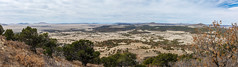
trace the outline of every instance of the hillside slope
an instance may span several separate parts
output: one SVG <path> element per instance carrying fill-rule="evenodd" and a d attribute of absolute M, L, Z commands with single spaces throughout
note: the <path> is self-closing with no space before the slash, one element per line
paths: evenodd
<path fill-rule="evenodd" d="M 2 36 L 0 36 L 0 67 L 31 67 L 82 67 L 81 63 L 78 61 L 70 62 L 66 60 L 59 58 L 53 57 L 55 58 L 48 58 L 47 56 L 40 54 L 36 54 L 30 51 L 30 47 L 27 45 L 21 42 L 13 41 L 6 41 L 4 37 Z M 87 65 L 93 67 L 98 67 L 95 65 Z"/>

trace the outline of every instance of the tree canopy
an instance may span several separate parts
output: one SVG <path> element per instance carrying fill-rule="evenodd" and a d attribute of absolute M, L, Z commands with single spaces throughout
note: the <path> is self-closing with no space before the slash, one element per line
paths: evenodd
<path fill-rule="evenodd" d="M 170 67 L 169 63 L 172 62 L 176 62 L 178 57 L 178 55 L 176 54 L 167 53 L 163 54 L 159 54 L 158 56 L 154 57 L 147 58 L 143 63 L 143 64 L 148 65 L 162 66 Z"/>
<path fill-rule="evenodd" d="M 40 34 L 38 37 L 38 39 L 42 42 L 38 43 L 41 44 L 37 46 L 44 48 L 42 49 L 44 49 L 44 54 L 49 56 L 52 57 L 52 54 L 55 50 L 57 46 L 57 40 L 55 39 L 50 38 L 48 34 L 49 33 L 42 33 L 44 34 Z"/>
<path fill-rule="evenodd" d="M 48 56 L 52 57 L 52 53 L 54 52 L 55 47 L 57 47 L 57 40 L 55 39 L 51 39 L 48 34 L 49 33 L 38 34 L 37 30 L 36 28 L 32 28 L 28 26 L 29 27 L 24 28 L 20 33 L 15 35 L 15 37 L 16 39 L 26 43 L 27 44 L 31 46 L 31 50 L 34 52 L 36 52 L 36 48 L 39 47 L 44 49 L 44 54 L 48 55 Z"/>
<path fill-rule="evenodd" d="M 0 35 L 2 35 L 4 31 L 3 27 L 2 26 L 1 24 L 0 27 Z"/>
<path fill-rule="evenodd" d="M 238 25 L 236 24 L 232 24 L 232 26 L 228 28 L 221 26 L 222 21 L 214 21 L 212 25 L 209 25 L 208 29 L 207 27 L 208 32 L 206 33 L 199 32 L 195 37 L 194 35 L 194 43 L 193 45 L 195 49 L 195 51 L 194 51 L 196 56 L 201 59 L 202 62 L 207 63 L 206 65 L 209 67 L 235 67 L 238 65 L 237 60 L 238 56 L 238 34 L 237 36 L 238 30 Z"/>
<path fill-rule="evenodd" d="M 109 67 L 122 66 L 135 66 L 137 64 L 136 61 L 136 55 L 128 52 L 127 52 L 120 54 L 118 53 L 114 55 L 108 57 L 104 57 L 102 58 L 102 62 L 105 67 Z"/>
<path fill-rule="evenodd" d="M 13 33 L 12 29 L 7 29 L 3 35 L 5 36 L 7 40 L 14 40 L 15 39 L 14 36 L 14 31 Z"/>
<path fill-rule="evenodd" d="M 85 67 L 87 64 L 88 63 L 94 59 L 94 58 L 98 58 L 100 54 L 100 53 L 95 51 L 93 48 L 94 45 L 93 42 L 92 42 L 88 40 L 78 40 L 80 41 L 76 41 L 71 44 L 67 45 L 66 45 L 63 47 L 64 55 L 66 58 L 66 59 L 71 61 L 74 60 L 78 60 L 82 62 Z"/>
<path fill-rule="evenodd" d="M 35 47 L 36 49 L 37 43 L 38 45 L 40 41 L 38 40 L 38 36 L 37 29 L 36 28 L 32 28 L 28 26 L 29 27 L 24 28 L 20 34 L 19 37 L 20 41 L 22 41 L 31 46 L 31 50 L 35 52 L 36 52 Z"/>

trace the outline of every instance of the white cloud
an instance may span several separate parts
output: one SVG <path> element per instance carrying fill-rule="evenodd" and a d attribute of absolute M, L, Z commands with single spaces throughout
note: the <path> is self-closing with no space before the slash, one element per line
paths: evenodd
<path fill-rule="evenodd" d="M 237 3 L 236 1 L 232 0 L 175 0 L 0 0 L 0 23 L 5 23 L 32 22 L 34 23 L 43 21 L 46 22 L 50 22 L 57 23 L 66 22 L 71 23 L 76 22 L 80 23 L 81 22 L 150 22 L 154 21 L 155 22 L 161 22 L 182 23 L 210 23 L 214 20 L 223 20 L 227 24 L 238 22 L 237 18 L 238 12 L 237 7 L 229 8 L 218 7 L 218 5 L 225 3 Z"/>

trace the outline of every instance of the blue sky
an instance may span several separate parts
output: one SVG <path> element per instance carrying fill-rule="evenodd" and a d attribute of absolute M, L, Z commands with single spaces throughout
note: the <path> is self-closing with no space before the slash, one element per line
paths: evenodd
<path fill-rule="evenodd" d="M 32 23 L 44 22 L 53 23 L 90 23 L 97 22 L 101 23 L 124 22 L 134 23 L 141 22 L 150 22 L 173 23 L 202 23 L 209 24 L 215 20 L 222 20 L 224 24 L 238 23 L 238 0 L 0 0 L 0 23 L 17 23 L 21 22 Z"/>

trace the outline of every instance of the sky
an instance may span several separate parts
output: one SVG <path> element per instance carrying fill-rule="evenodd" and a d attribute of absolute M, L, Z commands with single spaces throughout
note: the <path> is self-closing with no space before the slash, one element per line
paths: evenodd
<path fill-rule="evenodd" d="M 40 22 L 55 23 L 114 23 L 118 22 L 133 23 L 156 22 L 159 23 L 200 23 L 209 24 L 215 20 L 222 20 L 224 24 L 238 23 L 238 0 L 0 0 L 0 23 L 36 23 Z"/>

